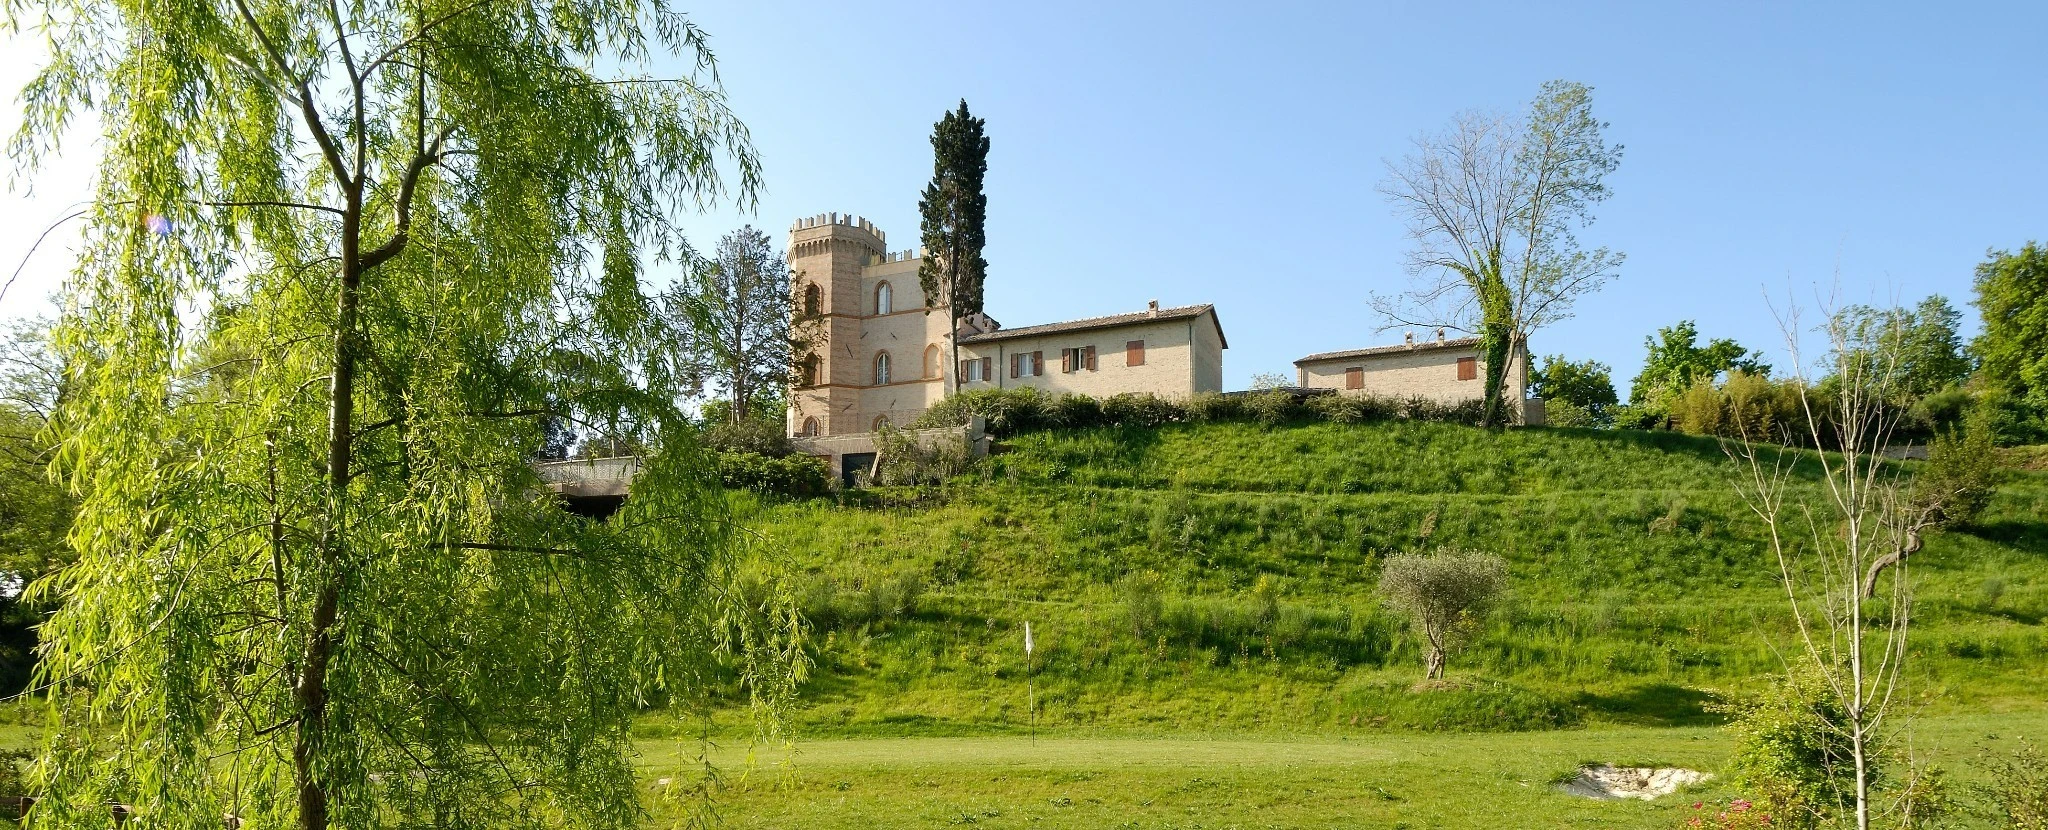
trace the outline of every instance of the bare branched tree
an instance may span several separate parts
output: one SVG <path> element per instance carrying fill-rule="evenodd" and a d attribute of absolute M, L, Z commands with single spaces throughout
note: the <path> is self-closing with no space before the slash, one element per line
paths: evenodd
<path fill-rule="evenodd" d="M 1746 473 L 1736 489 L 1765 529 L 1798 634 L 1799 659 L 1823 684 L 1822 706 L 1833 712 L 1817 719 L 1846 743 L 1854 770 L 1855 827 L 1861 830 L 1871 827 L 1876 751 L 1904 671 L 1912 598 L 1905 557 L 1917 548 L 1930 520 L 1900 468 L 1881 455 L 1898 420 L 1898 409 L 1884 406 L 1882 395 L 1896 380 L 1901 367 L 1897 339 L 1880 334 L 1872 340 L 1835 314 L 1821 330 L 1829 337 L 1833 382 L 1820 387 L 1807 383 L 1800 347 L 1797 308 L 1782 317 L 1811 445 L 1839 447 L 1839 453 L 1805 453 L 1782 449 L 1765 436 L 1746 434 L 1725 446 Z M 1888 564 L 1897 573 L 1889 592 L 1881 596 L 1867 594 L 1865 582 Z M 1817 488 L 1802 466 L 1819 465 Z"/>
<path fill-rule="evenodd" d="M 1418 137 L 1414 151 L 1390 168 L 1380 191 L 1394 202 L 1414 242 L 1407 265 L 1418 280 L 1404 294 L 1374 297 L 1374 306 L 1391 324 L 1449 328 L 1480 335 L 1486 367 L 1485 425 L 1505 424 L 1505 385 L 1509 363 L 1532 331 L 1570 316 L 1573 302 L 1615 277 L 1624 255 L 1603 248 L 1581 250 L 1573 231 L 1592 222 L 1591 207 L 1610 195 L 1602 179 L 1618 167 L 1623 147 L 1607 145 L 1601 133 L 1607 125 L 1591 114 L 1591 87 L 1565 81 L 1547 82 L 1523 118 L 1472 112 L 1457 115 L 1447 132 Z"/>

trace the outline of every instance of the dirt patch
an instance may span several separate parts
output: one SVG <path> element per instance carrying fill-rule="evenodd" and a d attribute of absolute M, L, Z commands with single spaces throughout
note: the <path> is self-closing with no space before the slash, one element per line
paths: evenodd
<path fill-rule="evenodd" d="M 1562 785 L 1564 791 L 1571 794 L 1598 799 L 1629 799 L 1648 800 L 1672 793 L 1679 789 L 1711 778 L 1711 774 L 1681 768 L 1624 767 L 1602 765 L 1583 768 L 1578 776 Z"/>

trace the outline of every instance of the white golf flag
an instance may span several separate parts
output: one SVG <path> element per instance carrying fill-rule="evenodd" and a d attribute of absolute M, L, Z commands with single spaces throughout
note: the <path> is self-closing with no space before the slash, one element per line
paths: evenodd
<path fill-rule="evenodd" d="M 1024 648 L 1028 656 L 1031 655 L 1034 649 L 1034 643 L 1030 625 L 1027 620 L 1024 627 Z"/>

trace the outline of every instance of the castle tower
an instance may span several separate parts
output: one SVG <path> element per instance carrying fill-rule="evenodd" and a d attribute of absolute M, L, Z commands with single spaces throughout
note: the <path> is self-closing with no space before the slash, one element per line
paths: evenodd
<path fill-rule="evenodd" d="M 807 421 L 815 418 L 818 435 L 836 435 L 867 431 L 861 404 L 862 387 L 869 385 L 868 369 L 861 345 L 864 316 L 871 314 L 863 288 L 863 268 L 885 256 L 885 234 L 868 221 L 852 215 L 829 213 L 800 220 L 791 227 L 788 259 L 799 313 L 814 313 L 822 317 L 806 368 L 800 368 L 797 387 L 790 391 L 789 433 L 803 434 Z"/>

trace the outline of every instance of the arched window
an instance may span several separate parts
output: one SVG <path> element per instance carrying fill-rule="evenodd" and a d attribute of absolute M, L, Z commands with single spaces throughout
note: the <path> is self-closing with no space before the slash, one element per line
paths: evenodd
<path fill-rule="evenodd" d="M 877 352 L 874 363 L 874 385 L 885 385 L 891 383 L 890 358 L 888 352 Z"/>
<path fill-rule="evenodd" d="M 875 290 L 875 314 L 880 315 L 892 313 L 893 309 L 892 296 L 892 288 L 888 282 L 884 281 L 878 284 Z"/>
<path fill-rule="evenodd" d="M 940 365 L 940 348 L 935 345 L 929 345 L 924 353 L 923 376 L 926 380 L 941 377 Z"/>
<path fill-rule="evenodd" d="M 871 431 L 875 432 L 879 432 L 890 426 L 890 422 L 887 416 L 883 415 L 876 418 L 871 425 Z"/>
<path fill-rule="evenodd" d="M 802 313 L 806 316 L 815 316 L 821 313 L 822 306 L 821 289 L 814 283 L 806 285 L 803 292 Z"/>
<path fill-rule="evenodd" d="M 818 420 L 814 417 L 806 417 L 802 424 L 799 436 L 806 437 L 816 437 L 819 433 L 819 425 Z"/>
<path fill-rule="evenodd" d="M 799 385 L 807 387 L 817 385 L 819 372 L 819 358 L 815 355 L 806 355 L 802 360 L 799 367 Z"/>

